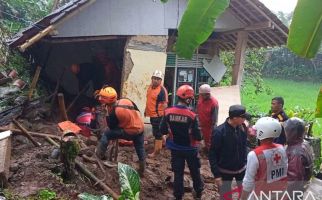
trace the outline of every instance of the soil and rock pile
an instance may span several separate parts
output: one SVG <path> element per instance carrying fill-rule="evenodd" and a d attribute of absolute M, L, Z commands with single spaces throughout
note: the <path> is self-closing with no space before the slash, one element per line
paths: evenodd
<path fill-rule="evenodd" d="M 87 192 L 93 194 L 100 195 L 104 194 L 103 190 L 88 178 L 79 172 L 77 174 L 76 179 L 65 184 L 61 175 L 62 164 L 57 157 L 57 147 L 50 144 L 43 138 L 35 138 L 42 146 L 36 147 L 23 136 L 14 136 L 12 148 L 10 169 L 9 184 L 8 188 L 12 199 L 28 199 L 32 197 L 36 197 L 39 190 L 44 189 L 55 191 L 59 199 L 76 199 L 79 193 Z M 145 200 L 152 199 L 164 200 L 171 199 L 172 195 L 173 175 L 171 169 L 170 160 L 171 156 L 169 150 L 163 149 L 160 155 L 153 159 L 147 158 L 147 166 L 144 178 L 141 178 L 141 189 L 140 198 Z M 116 193 L 120 194 L 120 187 L 118 177 L 117 167 L 108 167 L 104 166 L 105 175 L 97 164 L 88 162 L 82 158 L 82 155 L 90 156 L 94 155 L 95 145 L 85 147 L 86 139 L 81 137 L 84 141 L 83 147 L 77 160 L 84 164 L 97 178 L 103 179 L 104 183 L 114 190 Z M 208 200 L 215 199 L 217 194 L 215 186 L 212 182 L 208 161 L 206 157 L 202 154 L 201 159 L 202 168 L 201 172 L 205 182 L 205 191 L 202 199 Z M 118 161 L 129 165 L 136 169 L 138 168 L 138 159 L 133 146 L 119 146 Z M 38 122 L 33 124 L 25 120 L 20 122 L 30 131 L 41 132 L 56 135 L 60 134 L 56 124 L 45 122 Z M 188 168 L 186 166 L 184 179 L 185 185 L 185 195 L 184 199 L 193 199 L 193 194 L 192 181 L 190 177 Z M 149 138 L 146 147 L 147 153 L 151 152 L 153 147 L 153 139 Z"/>

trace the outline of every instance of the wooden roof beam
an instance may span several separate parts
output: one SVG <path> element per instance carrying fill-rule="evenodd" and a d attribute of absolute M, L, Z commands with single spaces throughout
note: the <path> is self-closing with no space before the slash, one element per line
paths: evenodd
<path fill-rule="evenodd" d="M 241 19 L 242 20 L 242 24 L 243 23 L 246 25 L 252 24 L 252 22 L 248 17 L 243 14 L 244 13 L 239 12 L 239 8 L 235 8 L 237 7 L 232 3 L 231 2 L 230 6 L 233 11 L 232 14 L 236 16 L 236 17 Z"/>
<path fill-rule="evenodd" d="M 280 36 L 279 38 L 279 34 L 274 31 L 277 31 L 273 29 L 269 31 L 267 31 L 267 34 L 272 35 L 274 39 L 279 40 L 277 41 L 281 44 L 284 44 L 286 42 L 282 40 Z"/>
<path fill-rule="evenodd" d="M 261 14 L 267 18 L 265 19 L 271 20 L 275 28 L 277 28 L 283 35 L 287 37 L 288 35 L 282 28 L 273 21 L 272 20 L 265 12 L 258 7 L 257 6 L 254 2 L 251 1 L 253 0 L 246 0 L 246 2 L 247 2 L 253 6 L 255 10 L 256 10 Z"/>
<path fill-rule="evenodd" d="M 274 43 L 274 46 L 278 46 L 279 45 L 277 41 L 276 43 L 275 37 L 274 39 L 268 35 L 265 31 L 260 31 L 260 33 L 266 37 L 273 45 Z"/>
<path fill-rule="evenodd" d="M 257 47 L 261 47 L 266 45 L 264 44 L 260 41 L 254 36 L 250 33 L 252 32 L 249 32 L 248 39 L 248 40 L 252 40 L 253 42 L 257 43 Z"/>

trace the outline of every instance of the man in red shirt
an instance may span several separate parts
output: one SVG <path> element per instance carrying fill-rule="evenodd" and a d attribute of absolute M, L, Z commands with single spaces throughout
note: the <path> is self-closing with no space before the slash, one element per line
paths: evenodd
<path fill-rule="evenodd" d="M 154 157 L 159 153 L 162 148 L 162 135 L 160 132 L 159 127 L 161 120 L 164 115 L 164 111 L 167 107 L 168 99 L 168 93 L 165 87 L 162 86 L 162 81 L 163 75 L 161 71 L 160 70 L 156 70 L 153 74 L 151 78 L 151 84 L 148 89 L 146 97 L 147 97 L 145 112 L 144 113 L 145 117 L 150 117 L 150 123 L 151 121 L 153 136 L 155 137 L 154 152 L 148 155 L 150 157 Z"/>
<path fill-rule="evenodd" d="M 200 86 L 199 91 L 199 97 L 197 107 L 197 113 L 199 117 L 200 126 L 204 141 L 207 151 L 209 150 L 211 143 L 211 135 L 213 128 L 217 127 L 218 117 L 218 108 L 219 110 L 218 101 L 211 94 L 211 89 L 209 85 L 208 84 L 204 84 Z"/>

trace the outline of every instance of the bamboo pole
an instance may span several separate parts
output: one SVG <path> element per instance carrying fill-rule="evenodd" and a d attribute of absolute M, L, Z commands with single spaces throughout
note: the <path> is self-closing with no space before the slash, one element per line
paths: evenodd
<path fill-rule="evenodd" d="M 32 81 L 29 92 L 28 99 L 30 101 L 32 97 L 34 89 L 35 89 L 37 82 L 38 81 L 41 70 L 41 66 L 37 66 L 37 68 Z"/>
<path fill-rule="evenodd" d="M 77 160 L 75 160 L 75 163 L 82 173 L 89 177 L 91 179 L 95 182 L 99 183 L 98 184 L 102 189 L 113 197 L 113 199 L 118 199 L 119 197 L 120 196 L 116 193 L 108 186 L 102 182 L 80 162 Z"/>
<path fill-rule="evenodd" d="M 17 120 L 14 119 L 12 120 L 13 122 L 22 132 L 36 147 L 39 147 L 40 146 L 39 143 L 36 142 L 33 138 L 28 132 Z"/>
<path fill-rule="evenodd" d="M 27 48 L 33 44 L 38 41 L 49 33 L 54 30 L 54 26 L 52 25 L 49 26 L 43 30 L 41 31 L 33 37 L 25 42 L 25 43 L 18 47 L 21 52 L 24 52 Z"/>
<path fill-rule="evenodd" d="M 60 139 L 61 137 L 53 135 L 43 133 L 35 132 L 28 131 L 29 134 L 35 137 L 41 137 L 45 138 L 48 137 L 54 139 Z M 16 134 L 24 134 L 21 130 L 12 128 L 8 128 L 0 127 L 0 132 L 6 131 L 9 130 Z"/>
<path fill-rule="evenodd" d="M 59 109 L 61 114 L 62 120 L 64 121 L 68 120 L 68 118 L 65 105 L 64 98 L 64 97 L 63 93 L 59 93 L 58 96 Z"/>

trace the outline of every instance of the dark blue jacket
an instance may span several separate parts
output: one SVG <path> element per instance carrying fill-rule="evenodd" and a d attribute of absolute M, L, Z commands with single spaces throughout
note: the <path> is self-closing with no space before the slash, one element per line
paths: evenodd
<path fill-rule="evenodd" d="M 212 134 L 211 145 L 209 153 L 209 159 L 211 170 L 215 178 L 221 177 L 219 168 L 231 171 L 237 171 L 245 167 L 247 159 L 246 145 L 247 137 L 246 129 L 241 126 L 234 128 L 227 122 L 228 118 L 225 122 L 214 129 Z"/>

